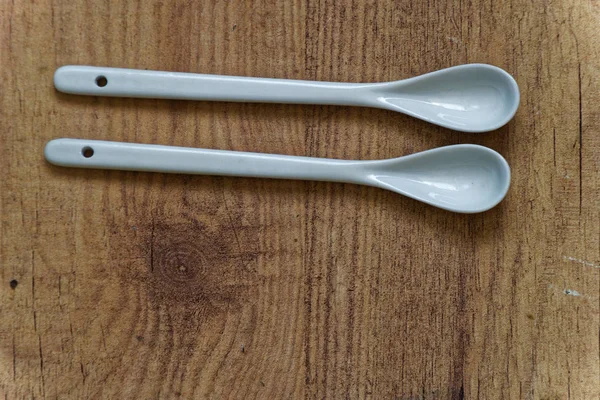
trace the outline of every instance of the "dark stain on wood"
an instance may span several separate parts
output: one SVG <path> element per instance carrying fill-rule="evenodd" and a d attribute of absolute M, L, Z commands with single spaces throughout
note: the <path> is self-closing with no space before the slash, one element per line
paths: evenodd
<path fill-rule="evenodd" d="M 237 248 L 234 235 L 226 232 L 228 228 L 222 226 L 216 233 L 210 233 L 201 224 L 178 223 L 174 224 L 164 223 L 156 223 L 153 238 L 147 241 L 148 252 L 154 255 L 148 259 L 148 268 L 150 272 L 148 278 L 150 300 L 154 302 L 166 303 L 171 306 L 185 304 L 201 305 L 205 309 L 223 310 L 228 307 L 239 308 L 240 304 L 247 300 L 250 288 L 256 281 L 256 277 L 245 265 L 257 257 L 255 253 L 240 253 Z"/>
<path fill-rule="evenodd" d="M 145 294 L 150 307 L 155 310 L 164 309 L 177 321 L 187 325 L 197 319 L 240 310 L 243 305 L 253 300 L 260 280 L 253 265 L 258 255 L 253 245 L 246 243 L 242 250 L 239 239 L 228 224 L 221 225 L 219 220 L 210 218 L 208 224 L 190 218 L 186 210 L 185 222 L 169 222 L 165 220 L 154 221 L 162 217 L 149 217 L 150 221 L 135 223 L 136 231 L 120 225 L 111 230 L 110 248 L 115 257 L 119 276 L 123 285 L 132 285 Z M 122 263 L 121 259 L 144 260 L 144 263 Z M 142 341 L 140 334 L 138 341 Z"/>

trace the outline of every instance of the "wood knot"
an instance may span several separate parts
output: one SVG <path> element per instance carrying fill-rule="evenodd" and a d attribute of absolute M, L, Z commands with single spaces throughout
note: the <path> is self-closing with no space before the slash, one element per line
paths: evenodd
<path fill-rule="evenodd" d="M 190 243 L 176 239 L 173 241 L 164 239 L 159 237 L 152 250 L 153 255 L 150 267 L 155 277 L 160 280 L 169 285 L 179 286 L 183 288 L 192 288 L 200 284 L 202 279 L 206 273 L 206 260 L 199 248 Z"/>
<path fill-rule="evenodd" d="M 168 303 L 172 305 L 192 302 L 204 308 L 220 309 L 224 307 L 239 306 L 248 299 L 250 289 L 257 284 L 256 273 L 248 266 L 256 257 L 255 253 L 241 250 L 234 234 L 228 229 L 222 228 L 211 231 L 198 224 L 177 223 L 173 224 L 157 223 L 152 227 L 149 242 L 150 294 L 153 300 Z"/>

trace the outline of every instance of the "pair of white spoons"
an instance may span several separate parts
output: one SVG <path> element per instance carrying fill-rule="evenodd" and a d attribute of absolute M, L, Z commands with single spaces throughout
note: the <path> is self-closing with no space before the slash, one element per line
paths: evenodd
<path fill-rule="evenodd" d="M 483 64 L 468 64 L 438 71 L 402 81 L 368 84 L 340 83 L 240 77 L 79 66 L 68 66 L 57 69 L 54 79 L 56 89 L 66 93 L 103 96 L 200 100 L 343 105 L 377 107 L 401 112 L 447 128 L 468 132 L 482 132 L 496 129 L 507 123 L 514 115 L 519 103 L 519 89 L 513 78 L 500 68 Z M 447 210 L 463 213 L 475 213 L 491 209 L 505 197 L 510 183 L 510 169 L 504 158 L 493 150 L 477 145 L 459 145 L 443 147 L 403 157 L 385 160 L 354 161 L 138 144 L 74 139 L 57 139 L 46 144 L 45 155 L 48 161 L 60 166 L 145 171 L 345 182 L 373 186 L 390 190 Z"/>

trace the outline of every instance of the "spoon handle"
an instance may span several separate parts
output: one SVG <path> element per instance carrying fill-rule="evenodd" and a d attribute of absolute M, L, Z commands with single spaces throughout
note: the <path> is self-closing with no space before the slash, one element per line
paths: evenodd
<path fill-rule="evenodd" d="M 45 149 L 45 157 L 50 163 L 61 166 L 83 168 L 106 169 L 213 175 L 327 181 L 354 183 L 363 183 L 359 167 L 363 162 L 319 158 L 217 150 L 142 144 L 63 138 L 48 142 Z"/>
<path fill-rule="evenodd" d="M 360 95 L 368 89 L 369 84 L 325 82 L 213 75 L 142 70 L 72 65 L 58 68 L 54 76 L 54 83 L 57 90 L 66 93 L 99 96 L 150 98 L 244 102 L 256 102 L 364 106 L 369 101 Z"/>

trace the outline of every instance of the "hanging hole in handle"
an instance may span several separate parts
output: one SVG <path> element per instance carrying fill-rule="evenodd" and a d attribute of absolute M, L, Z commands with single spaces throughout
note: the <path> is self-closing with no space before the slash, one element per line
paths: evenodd
<path fill-rule="evenodd" d="M 87 146 L 82 149 L 82 155 L 86 158 L 91 158 L 94 154 L 94 150 L 90 147 Z"/>
<path fill-rule="evenodd" d="M 104 76 L 98 76 L 95 81 L 98 87 L 104 87 L 106 86 L 108 82 L 106 77 Z"/>

